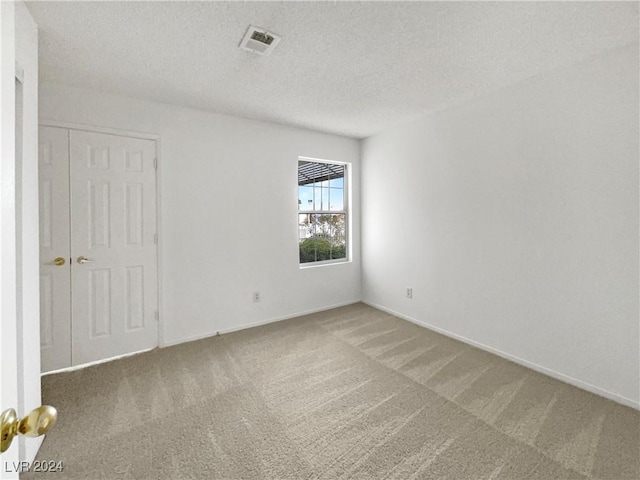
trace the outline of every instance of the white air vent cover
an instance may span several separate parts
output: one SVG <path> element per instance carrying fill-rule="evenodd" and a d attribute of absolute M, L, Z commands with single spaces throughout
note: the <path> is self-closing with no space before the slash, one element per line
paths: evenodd
<path fill-rule="evenodd" d="M 281 37 L 264 29 L 250 25 L 239 46 L 241 49 L 262 55 L 269 55 L 271 52 L 280 41 Z"/>

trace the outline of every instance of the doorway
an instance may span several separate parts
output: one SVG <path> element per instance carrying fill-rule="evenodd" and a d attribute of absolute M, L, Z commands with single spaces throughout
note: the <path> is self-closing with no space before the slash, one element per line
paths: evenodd
<path fill-rule="evenodd" d="M 74 129 L 40 125 L 39 133 L 41 344 L 42 371 L 46 372 L 107 359 L 153 348 L 158 345 L 157 216 L 156 193 L 156 144 L 153 140 Z"/>

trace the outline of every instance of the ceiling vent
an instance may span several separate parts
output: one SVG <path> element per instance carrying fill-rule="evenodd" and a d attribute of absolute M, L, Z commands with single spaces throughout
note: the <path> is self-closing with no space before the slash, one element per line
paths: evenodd
<path fill-rule="evenodd" d="M 261 55 L 269 55 L 279 42 L 281 37 L 264 29 L 250 25 L 239 46 L 241 49 Z"/>

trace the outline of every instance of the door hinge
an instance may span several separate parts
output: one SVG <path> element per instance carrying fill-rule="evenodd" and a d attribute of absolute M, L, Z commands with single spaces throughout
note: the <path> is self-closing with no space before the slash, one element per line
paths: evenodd
<path fill-rule="evenodd" d="M 159 321 L 159 312 L 157 309 L 155 312 L 155 320 L 158 321 Z"/>
<path fill-rule="evenodd" d="M 158 161 L 157 157 L 155 158 L 154 159 L 153 164 L 155 169 L 157 169 L 158 165 Z"/>
<path fill-rule="evenodd" d="M 154 242 L 157 246 L 158 242 L 158 235 L 156 232 L 154 235 Z"/>

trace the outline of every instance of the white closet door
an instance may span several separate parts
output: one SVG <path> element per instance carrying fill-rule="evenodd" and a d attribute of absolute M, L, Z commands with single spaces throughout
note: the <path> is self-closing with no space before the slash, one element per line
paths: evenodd
<path fill-rule="evenodd" d="M 41 319 L 40 328 L 41 350 L 41 365 L 44 372 L 71 366 L 71 273 L 70 256 L 69 151 L 69 133 L 68 129 L 41 126 L 39 130 L 39 188 L 40 228 L 40 303 Z"/>
<path fill-rule="evenodd" d="M 133 352 L 157 346 L 157 255 L 155 242 L 156 226 L 155 141 L 80 131 L 70 130 L 71 209 L 72 303 L 72 358 L 75 365 Z"/>

